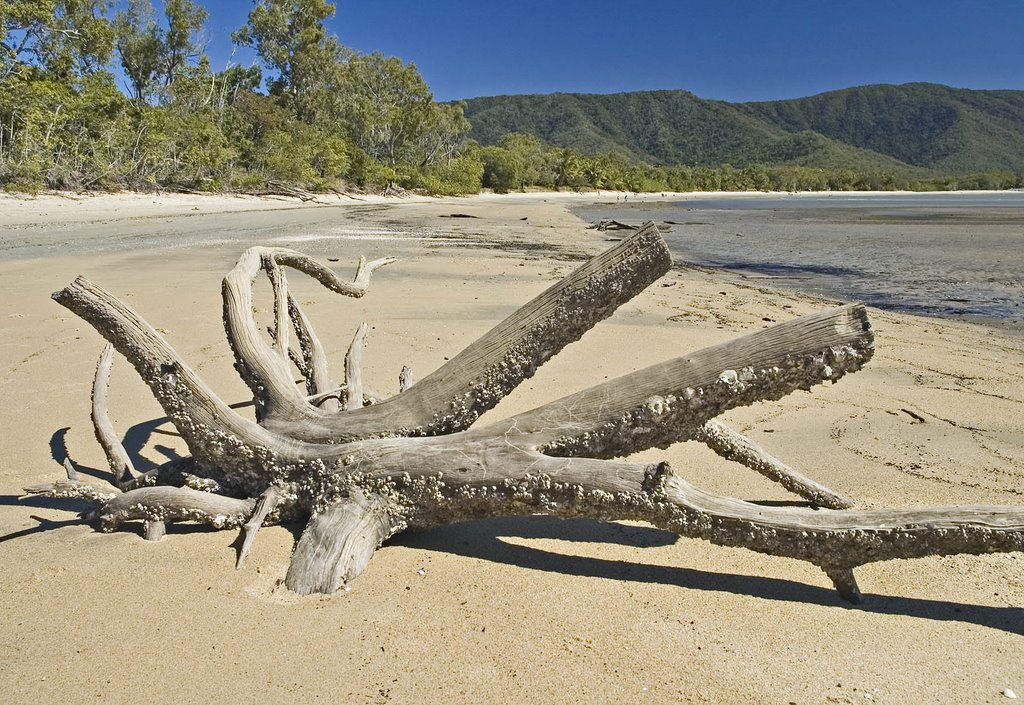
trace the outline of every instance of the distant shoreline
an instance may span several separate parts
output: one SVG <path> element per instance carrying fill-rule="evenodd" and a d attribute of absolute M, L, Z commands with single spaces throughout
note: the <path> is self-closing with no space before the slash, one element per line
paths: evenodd
<path fill-rule="evenodd" d="M 691 200 L 790 196 L 797 197 L 849 197 L 914 195 L 923 197 L 968 194 L 979 195 L 1024 192 L 1021 188 L 1006 190 L 911 191 L 705 191 L 639 193 L 619 191 L 531 191 L 500 193 L 487 192 L 462 196 L 429 196 L 425 195 L 387 196 L 372 194 L 321 194 L 314 202 L 283 196 L 259 196 L 244 194 L 220 194 L 122 191 L 114 192 L 83 192 L 43 191 L 36 195 L 0 193 L 0 227 L 37 223 L 40 217 L 56 218 L 56 222 L 69 222 L 76 218 L 125 218 L 152 217 L 182 213 L 187 208 L 196 208 L 203 213 L 372 204 L 434 203 L 503 202 L 535 202 L 550 201 L 585 202 L 614 197 L 622 202 L 667 202 Z"/>

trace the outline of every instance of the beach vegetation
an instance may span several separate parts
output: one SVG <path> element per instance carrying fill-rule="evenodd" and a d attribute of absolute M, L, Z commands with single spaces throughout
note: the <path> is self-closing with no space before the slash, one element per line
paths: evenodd
<path fill-rule="evenodd" d="M 446 193 L 473 193 L 481 188 L 483 166 L 478 151 L 468 151 L 468 125 L 460 104 L 437 104 L 414 64 L 378 53 L 362 54 L 343 46 L 323 25 L 336 8 L 324 0 L 259 0 L 232 39 L 255 50 L 259 64 L 214 72 L 198 41 L 208 14 L 205 8 L 192 0 L 166 0 L 158 12 L 148 0 L 130 0 L 114 11 L 104 3 L 87 1 L 41 2 L 0 3 L 0 184 L 7 190 L 156 188 L 255 191 L 294 188 L 318 191 L 333 188 L 417 188 Z M 126 93 L 118 89 L 116 75 L 125 83 Z"/>
<path fill-rule="evenodd" d="M 209 12 L 196 0 L 128 0 L 115 6 L 102 0 L 0 0 L 0 187 L 13 191 L 113 189 L 160 189 L 271 192 L 332 189 L 415 190 L 439 194 L 521 190 L 740 191 L 1009 189 L 1024 186 L 1024 92 L 968 91 L 924 84 L 861 87 L 797 100 L 742 104 L 708 101 L 681 90 L 606 95 L 504 96 L 438 104 L 415 64 L 379 52 L 363 53 L 342 45 L 324 24 L 336 11 L 329 0 L 255 0 L 244 25 L 232 34 L 233 42 L 256 52 L 257 63 L 214 71 L 200 41 Z"/>

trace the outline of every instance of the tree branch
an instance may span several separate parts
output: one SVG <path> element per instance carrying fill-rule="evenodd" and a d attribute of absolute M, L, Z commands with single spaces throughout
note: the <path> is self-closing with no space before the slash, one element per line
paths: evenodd
<path fill-rule="evenodd" d="M 287 359 L 278 354 L 265 342 L 253 317 L 252 286 L 256 275 L 265 261 L 271 261 L 275 267 L 289 266 L 314 278 L 330 290 L 344 295 L 358 298 L 365 294 L 373 271 L 396 260 L 389 257 L 368 262 L 362 257 L 353 282 L 341 281 L 333 271 L 300 253 L 282 248 L 253 247 L 245 252 L 223 282 L 224 322 L 228 338 L 236 357 L 236 369 L 254 393 L 258 419 L 299 419 L 310 415 L 315 416 L 325 413 L 308 403 L 295 387 Z"/>
<path fill-rule="evenodd" d="M 107 414 L 107 390 L 113 359 L 113 346 L 107 342 L 98 361 L 93 385 L 91 415 L 96 438 L 103 450 L 114 478 L 114 484 L 123 490 L 123 483 L 140 477 L 119 438 Z"/>
<path fill-rule="evenodd" d="M 295 386 L 274 383 L 270 365 L 242 365 L 247 369 L 260 368 L 251 385 L 265 383 L 275 411 L 266 416 L 263 424 L 282 435 L 311 442 L 337 442 L 382 435 L 435 435 L 468 428 L 478 417 L 535 372 L 537 368 L 668 271 L 672 259 L 654 224 L 650 224 L 609 250 L 597 256 L 523 306 L 430 375 L 405 392 L 374 405 L 338 414 L 328 414 L 307 404 L 291 401 Z M 225 295 L 232 311 L 249 312 L 248 299 L 235 296 L 240 283 L 237 274 Z M 248 340 L 231 325 L 228 336 Z M 246 357 L 255 351 L 242 352 Z"/>
<path fill-rule="evenodd" d="M 307 377 L 307 393 L 311 396 L 323 394 L 336 390 L 338 386 L 330 377 L 326 355 L 321 342 L 310 322 L 296 300 L 289 294 L 288 301 L 288 309 L 304 358 Z M 330 413 L 337 413 L 340 409 L 340 401 L 328 397 L 326 400 L 318 404 L 310 400 L 310 403 L 321 408 Z"/>
<path fill-rule="evenodd" d="M 271 283 L 274 300 L 274 310 L 275 322 L 273 336 L 276 351 L 286 362 L 290 359 L 288 354 L 289 346 L 289 309 L 288 302 L 289 296 L 286 276 L 283 269 L 279 267 L 271 256 L 264 256 L 262 262 L 263 267 L 266 272 Z"/>
<path fill-rule="evenodd" d="M 368 330 L 367 323 L 361 323 L 357 329 L 349 348 L 345 360 L 347 395 L 345 410 L 350 411 L 362 408 L 364 394 L 361 364 L 362 360 L 362 350 L 365 345 L 365 340 Z"/>
<path fill-rule="evenodd" d="M 834 509 L 852 508 L 854 504 L 852 500 L 803 475 L 770 454 L 748 438 L 715 419 L 711 419 L 700 428 L 695 436 L 695 440 L 702 442 L 722 457 L 742 464 L 751 469 L 780 484 L 788 490 L 823 507 Z"/>
<path fill-rule="evenodd" d="M 409 366 L 403 366 L 403 367 L 399 375 L 399 393 L 408 391 L 414 383 L 414 379 L 412 371 Z"/>
<path fill-rule="evenodd" d="M 101 505 L 93 517 L 100 521 L 102 531 L 112 531 L 125 521 L 142 520 L 149 522 L 192 521 L 208 524 L 217 529 L 240 527 L 253 512 L 254 499 L 237 499 L 208 492 L 199 491 L 186 487 L 155 486 L 141 488 L 119 494 Z"/>
<path fill-rule="evenodd" d="M 196 469 L 212 474 L 224 487 L 244 493 L 259 493 L 272 479 L 255 470 L 266 463 L 258 457 L 268 448 L 283 443 L 281 439 L 236 413 L 205 385 L 162 337 L 130 308 L 101 288 L 79 276 L 73 283 L 52 295 L 55 300 L 88 322 L 125 356 L 148 386 L 192 452 Z"/>
<path fill-rule="evenodd" d="M 775 399 L 825 381 L 835 381 L 865 364 L 873 355 L 873 338 L 863 305 L 849 305 L 796 319 L 611 380 L 516 416 L 516 431 L 531 433 L 541 440 L 545 452 L 562 456 L 614 457 L 694 438 L 706 421 L 731 408 L 764 399 Z"/>
<path fill-rule="evenodd" d="M 274 511 L 281 499 L 280 490 L 275 486 L 271 485 L 260 497 L 256 502 L 251 516 L 243 527 L 244 535 L 243 543 L 240 549 L 236 563 L 236 570 L 241 568 L 250 552 L 258 531 L 262 526 L 268 515 Z"/>

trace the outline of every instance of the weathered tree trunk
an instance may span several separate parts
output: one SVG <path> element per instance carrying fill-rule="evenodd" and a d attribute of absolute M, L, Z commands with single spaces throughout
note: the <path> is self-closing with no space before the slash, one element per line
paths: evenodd
<path fill-rule="evenodd" d="M 167 521 L 203 521 L 217 528 L 244 527 L 245 537 L 237 564 L 241 567 L 262 524 L 284 518 L 308 518 L 285 582 L 295 592 L 331 592 L 360 574 L 381 542 L 407 527 L 427 527 L 489 516 L 538 513 L 645 521 L 689 537 L 805 560 L 822 568 L 847 600 L 859 597 L 852 569 L 874 561 L 933 555 L 1021 550 L 1024 546 L 1024 507 L 977 507 L 854 511 L 851 500 L 785 465 L 749 440 L 714 419 L 727 408 L 773 399 L 856 371 L 872 357 L 873 338 L 863 306 L 847 306 L 796 319 L 641 370 L 481 428 L 469 426 L 551 357 L 667 271 L 671 258 L 655 226 L 649 224 L 529 302 L 436 371 L 413 386 L 408 368 L 402 371 L 400 393 L 377 404 L 364 392 L 359 361 L 367 327 L 361 326 L 347 355 L 345 384 L 332 382 L 323 348 L 308 319 L 288 290 L 282 267 L 293 267 L 345 296 L 364 296 L 373 270 L 394 260 L 362 261 L 351 284 L 298 252 L 276 248 L 250 248 L 223 282 L 224 319 L 239 373 L 253 391 L 258 423 L 240 417 L 202 382 L 157 332 L 122 302 L 81 277 L 53 297 L 87 321 L 132 363 L 178 429 L 193 455 L 143 475 L 134 471 L 105 414 L 107 351 L 100 363 L 94 388 L 94 426 L 114 473 L 114 486 L 99 488 L 83 482 L 69 465 L 68 479 L 28 489 L 32 493 L 89 499 L 97 507 L 88 517 L 108 531 L 129 520 L 144 520 L 146 538 L 160 539 Z M 699 491 L 663 464 L 638 464 L 618 459 L 640 450 L 695 439 L 829 510 L 766 507 Z M 276 302 L 270 341 L 253 318 L 251 287 L 261 268 L 270 279 Z M 305 390 L 295 386 L 292 363 L 306 376 Z M 289 348 L 289 322 L 301 349 Z"/>

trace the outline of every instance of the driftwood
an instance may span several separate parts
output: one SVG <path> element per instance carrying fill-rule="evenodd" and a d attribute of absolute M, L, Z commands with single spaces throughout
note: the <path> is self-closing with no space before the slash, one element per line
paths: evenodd
<path fill-rule="evenodd" d="M 316 194 L 300 189 L 295 188 L 276 180 L 269 180 L 266 187 L 255 192 L 255 195 L 266 196 L 282 196 L 296 198 L 303 202 L 316 202 L 318 198 Z"/>
<path fill-rule="evenodd" d="M 649 227 L 650 223 L 637 224 L 627 223 L 621 221 L 608 219 L 601 220 L 591 224 L 588 228 L 600 231 L 615 231 L 619 230 L 636 231 L 643 227 Z M 666 232 L 670 230 L 673 223 L 669 221 L 665 221 L 655 226 L 662 232 Z"/>
<path fill-rule="evenodd" d="M 852 569 L 870 562 L 921 556 L 1022 550 L 1024 546 L 1024 508 L 991 506 L 854 510 L 849 499 L 805 477 L 714 418 L 727 409 L 785 395 L 856 371 L 872 357 L 873 338 L 864 307 L 855 304 L 796 319 L 601 384 L 507 419 L 475 429 L 473 422 L 551 357 L 665 273 L 672 261 L 655 225 L 649 224 L 533 299 L 433 373 L 413 384 L 408 368 L 402 371 L 400 392 L 377 403 L 363 388 L 359 365 L 366 325 L 360 327 L 346 361 L 345 383 L 332 382 L 317 334 L 288 289 L 283 266 L 305 273 L 337 293 L 358 298 L 367 292 L 372 272 L 394 260 L 361 261 L 352 283 L 296 251 L 258 247 L 246 251 L 223 282 L 224 322 L 239 373 L 253 392 L 257 421 L 245 419 L 217 397 L 151 326 L 114 296 L 80 276 L 53 298 L 91 324 L 136 368 L 188 445 L 192 455 L 142 475 L 133 469 L 105 413 L 107 351 L 97 369 L 93 417 L 97 435 L 110 462 L 114 483 L 106 488 L 87 484 L 68 463 L 68 479 L 28 489 L 32 494 L 84 498 L 95 505 L 85 517 L 108 531 L 129 520 L 143 521 L 145 538 L 159 539 L 167 521 L 202 521 L 216 528 L 243 528 L 245 537 L 237 562 L 241 567 L 262 525 L 283 520 L 306 520 L 285 581 L 297 593 L 332 592 L 359 575 L 382 542 L 408 527 L 429 527 L 490 516 L 540 513 L 646 521 L 684 536 L 807 561 L 822 568 L 847 600 L 860 597 Z M 762 473 L 824 509 L 763 506 L 702 492 L 665 464 L 643 464 L 621 459 L 637 451 L 688 440 L 706 443 L 718 453 Z M 269 338 L 253 317 L 252 287 L 261 270 L 269 277 L 276 302 Z M 296 387 L 293 364 L 306 376 L 304 388 Z"/>

